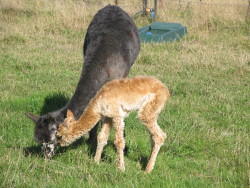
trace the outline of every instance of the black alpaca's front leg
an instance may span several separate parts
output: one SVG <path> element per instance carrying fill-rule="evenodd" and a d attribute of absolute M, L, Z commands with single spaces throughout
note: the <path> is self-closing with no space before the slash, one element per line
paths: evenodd
<path fill-rule="evenodd" d="M 97 144 L 97 132 L 99 124 L 99 121 L 95 126 L 89 133 L 88 143 L 92 145 L 94 149 L 96 148 Z"/>
<path fill-rule="evenodd" d="M 91 147 L 91 151 L 93 151 L 90 153 L 94 153 L 95 149 L 96 151 L 97 143 L 97 138 L 98 132 L 97 134 L 99 124 L 98 122 L 95 126 L 89 133 L 88 143 L 89 143 Z M 124 151 L 124 154 L 127 155 L 128 153 L 129 148 L 126 144 Z M 124 138 L 126 138 L 125 129 L 124 131 Z"/>

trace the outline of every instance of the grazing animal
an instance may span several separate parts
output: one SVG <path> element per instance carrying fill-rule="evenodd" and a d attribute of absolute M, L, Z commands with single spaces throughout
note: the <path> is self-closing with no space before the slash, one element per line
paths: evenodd
<path fill-rule="evenodd" d="M 162 110 L 166 102 L 170 95 L 167 87 L 160 81 L 153 77 L 146 77 L 139 76 L 131 79 L 127 78 L 109 82 L 103 86 L 89 103 L 80 118 L 76 121 L 71 111 L 67 111 L 67 117 L 59 127 L 57 132 L 58 142 L 61 146 L 66 146 L 90 131 L 100 119 L 104 118 L 103 121 L 102 128 L 98 136 L 98 144 L 94 160 L 98 163 L 100 159 L 103 148 L 107 143 L 108 137 L 112 126 L 115 130 L 115 140 L 114 142 L 118 152 L 118 169 L 125 171 L 124 162 L 124 150 L 125 146 L 124 131 L 124 118 L 128 116 L 130 112 L 138 110 L 138 117 L 147 128 L 151 136 L 152 142 L 152 149 L 150 158 L 147 166 L 145 172 L 150 173 L 154 166 L 157 155 L 166 137 L 166 135 L 157 124 L 158 115 Z"/>
<path fill-rule="evenodd" d="M 83 47 L 84 59 L 84 65 L 82 71 L 81 76 L 74 94 L 68 103 L 62 108 L 58 110 L 42 116 L 38 116 L 30 113 L 25 114 L 36 123 L 34 134 L 35 138 L 38 143 L 43 144 L 43 148 L 47 157 L 52 157 L 54 154 L 54 148 L 56 145 L 56 134 L 59 124 L 62 123 L 66 115 L 67 110 L 70 109 L 74 114 L 77 120 L 82 113 L 91 99 L 95 96 L 96 93 L 105 83 L 114 79 L 127 77 L 130 69 L 137 57 L 140 49 L 140 41 L 137 27 L 127 13 L 117 6 L 108 5 L 99 11 L 94 17 L 87 30 Z"/>

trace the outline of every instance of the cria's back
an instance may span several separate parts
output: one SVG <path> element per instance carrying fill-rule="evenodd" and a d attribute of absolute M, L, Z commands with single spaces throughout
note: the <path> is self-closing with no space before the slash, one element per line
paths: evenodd
<path fill-rule="evenodd" d="M 102 95 L 102 97 L 114 97 L 119 98 L 119 96 L 124 96 L 129 98 L 133 97 L 134 94 L 140 96 L 140 95 L 144 95 L 148 93 L 152 93 L 156 94 L 157 93 L 161 93 L 167 97 L 170 95 L 167 87 L 160 81 L 154 77 L 146 76 L 139 76 L 132 78 L 128 78 L 116 80 L 109 82 L 102 87 L 98 93 L 98 95 Z"/>
<path fill-rule="evenodd" d="M 154 77 L 138 76 L 139 77 L 120 79 L 122 80 L 115 80 L 108 83 L 103 86 L 98 93 L 94 99 L 93 102 L 98 105 L 100 112 L 103 116 L 107 116 L 111 117 L 116 116 L 119 110 L 119 115 L 126 117 L 131 111 L 139 110 L 143 108 L 147 104 L 151 102 L 156 104 L 160 112 L 169 97 L 169 92 L 167 87 L 160 81 Z"/>

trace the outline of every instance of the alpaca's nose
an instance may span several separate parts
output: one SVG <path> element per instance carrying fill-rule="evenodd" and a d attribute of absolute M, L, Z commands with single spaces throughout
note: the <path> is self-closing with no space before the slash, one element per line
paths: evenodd
<path fill-rule="evenodd" d="M 45 157 L 48 158 L 52 158 L 54 155 L 55 144 L 51 143 L 53 144 L 47 143 L 43 143 L 43 147 L 42 147 L 45 154 Z"/>

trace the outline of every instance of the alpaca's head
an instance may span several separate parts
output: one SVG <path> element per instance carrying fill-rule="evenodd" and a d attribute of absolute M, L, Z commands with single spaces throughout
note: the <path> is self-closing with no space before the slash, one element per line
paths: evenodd
<path fill-rule="evenodd" d="M 72 128 L 76 121 L 73 114 L 69 109 L 67 112 L 67 117 L 65 118 L 63 123 L 59 125 L 59 127 L 57 133 L 57 142 L 62 146 L 66 146 L 73 142 L 75 139 L 73 135 L 70 132 Z"/>
<path fill-rule="evenodd" d="M 39 143 L 43 145 L 43 149 L 45 153 L 46 157 L 50 158 L 51 157 L 54 155 L 54 149 L 56 145 L 56 135 L 58 124 L 55 117 L 53 117 L 53 115 L 49 113 L 49 114 L 42 116 L 37 116 L 33 114 L 29 113 L 26 113 L 27 117 L 34 121 L 35 125 L 35 129 L 34 134 L 35 140 Z"/>

